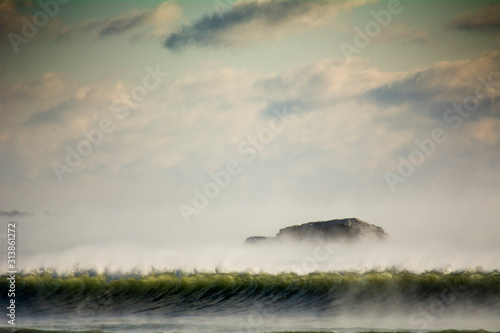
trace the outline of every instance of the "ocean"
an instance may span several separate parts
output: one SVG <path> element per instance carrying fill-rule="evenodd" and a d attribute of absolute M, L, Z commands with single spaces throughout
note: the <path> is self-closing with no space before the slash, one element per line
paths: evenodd
<path fill-rule="evenodd" d="M 25 332 L 29 329 L 70 332 L 82 331 L 105 332 L 271 332 L 294 331 L 356 332 L 375 331 L 404 331 L 419 332 L 448 329 L 484 329 L 492 331 L 500 329 L 500 271 L 471 270 L 447 272 L 441 271 L 412 272 L 405 270 L 386 270 L 313 272 L 306 274 L 282 273 L 158 271 L 121 273 L 91 270 L 75 270 L 63 273 L 48 269 L 26 271 L 17 275 L 15 292 L 16 316 L 15 326 L 7 324 L 5 313 L 0 332 Z M 2 308 L 7 314 L 9 282 L 7 274 L 0 278 L 2 297 Z"/>

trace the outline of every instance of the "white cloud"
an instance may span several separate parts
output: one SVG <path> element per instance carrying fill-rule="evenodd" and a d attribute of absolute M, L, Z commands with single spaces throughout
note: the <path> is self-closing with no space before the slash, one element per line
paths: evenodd
<path fill-rule="evenodd" d="M 33 81 L 17 84 L 4 96 L 3 115 L 9 114 L 13 105 L 22 106 L 21 92 L 30 96 L 31 112 L 19 118 L 6 117 L 1 137 L 3 154 L 9 154 L 11 163 L 23 166 L 18 169 L 28 177 L 43 175 L 56 179 L 51 169 L 52 161 L 64 162 L 66 145 L 74 146 L 85 138 L 81 131 L 93 129 L 104 116 L 112 119 L 115 128 L 69 177 L 125 177 L 138 180 L 151 180 L 161 176 L 177 180 L 177 190 L 189 192 L 192 187 L 204 182 L 208 172 L 217 170 L 231 159 L 241 159 L 237 152 L 239 144 L 268 124 L 271 116 L 270 107 L 282 105 L 296 106 L 295 112 L 300 115 L 300 121 L 289 126 L 260 154 L 254 170 L 262 170 L 264 179 L 275 173 L 281 176 L 269 180 L 286 188 L 292 185 L 298 189 L 312 179 L 326 178 L 325 186 L 340 181 L 339 190 L 352 191 L 348 182 L 364 179 L 367 186 L 377 186 L 383 172 L 399 161 L 397 155 L 414 148 L 413 139 L 428 135 L 433 128 L 446 125 L 440 119 L 426 113 L 418 113 L 406 104 L 383 105 L 366 98 L 367 94 L 378 89 L 412 89 L 428 98 L 411 102 L 426 105 L 450 100 L 473 87 L 475 82 L 466 80 L 494 67 L 496 54 L 485 54 L 478 58 L 443 62 L 416 71 L 389 73 L 370 67 L 360 59 L 342 60 L 323 59 L 311 64 L 273 75 L 226 67 L 216 62 L 205 62 L 182 74 L 170 83 L 155 90 L 136 108 L 131 108 L 129 118 L 119 119 L 109 110 L 122 93 L 129 94 L 134 82 L 104 80 L 83 85 L 67 82 L 59 75 L 50 72 Z M 455 133 L 457 139 L 469 136 L 475 140 L 473 144 L 461 148 L 473 150 L 478 145 L 498 147 L 497 122 L 491 117 L 464 126 L 464 131 Z M 42 102 L 52 96 L 58 108 L 47 109 Z M 431 179 L 436 169 L 431 168 L 424 172 Z"/>
<path fill-rule="evenodd" d="M 468 124 L 466 129 L 467 133 L 467 136 L 477 141 L 478 145 L 495 149 L 500 145 L 500 119 L 492 117 L 485 117 L 475 122 Z"/>
<path fill-rule="evenodd" d="M 463 13 L 458 16 L 451 21 L 446 26 L 451 29 L 456 29 L 468 31 L 499 32 L 500 26 L 499 20 L 500 12 L 500 4 L 496 3 L 485 5 L 475 11 Z"/>
<path fill-rule="evenodd" d="M 316 102 L 322 102 L 346 99 L 361 95 L 369 90 L 394 81 L 403 77 L 403 73 L 385 73 L 373 68 L 366 68 L 366 63 L 359 58 L 353 57 L 348 60 L 342 60 L 324 59 L 303 67 L 265 79 L 258 83 L 262 88 L 262 92 L 270 99 L 298 99 Z"/>

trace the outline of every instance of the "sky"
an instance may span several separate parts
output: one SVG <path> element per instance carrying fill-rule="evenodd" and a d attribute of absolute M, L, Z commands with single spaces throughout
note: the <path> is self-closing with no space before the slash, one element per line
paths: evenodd
<path fill-rule="evenodd" d="M 0 0 L 0 222 L 17 221 L 19 246 L 26 259 L 40 253 L 59 253 L 80 247 L 116 244 L 180 248 L 191 245 L 213 246 L 227 241 L 241 242 L 250 235 L 274 236 L 280 228 L 305 222 L 354 217 L 382 226 L 393 238 L 403 242 L 452 243 L 459 247 L 499 253 L 500 190 L 500 3 L 492 1 L 168 1 L 106 1 L 52 0 L 48 2 Z"/>

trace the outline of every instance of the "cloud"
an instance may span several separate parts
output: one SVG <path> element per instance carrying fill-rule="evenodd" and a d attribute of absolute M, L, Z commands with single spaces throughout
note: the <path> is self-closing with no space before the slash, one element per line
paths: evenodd
<path fill-rule="evenodd" d="M 86 23 L 83 28 L 84 30 L 96 33 L 99 38 L 115 36 L 134 31 L 136 39 L 141 36 L 160 36 L 167 33 L 171 29 L 173 22 L 181 17 L 181 10 L 179 6 L 172 2 L 168 1 L 160 4 L 155 8 L 151 10 L 141 11 L 131 11 L 112 17 L 101 20 L 97 20 Z M 142 28 L 146 28 L 147 31 L 138 31 Z"/>
<path fill-rule="evenodd" d="M 66 79 L 58 73 L 45 73 L 38 78 L 22 81 L 10 87 L 6 87 L 0 91 L 0 153 L 5 163 L 9 181 L 36 177 L 45 171 L 43 164 L 50 166 L 53 160 L 64 158 L 65 146 L 70 145 L 74 147 L 76 143 L 84 138 L 83 131 L 92 130 L 101 119 L 108 118 L 116 119 L 110 109 L 114 102 L 119 99 L 121 94 L 130 93 L 131 85 L 126 84 L 122 81 L 116 81 L 107 77 L 92 83 L 82 85 Z"/>
<path fill-rule="evenodd" d="M 32 98 L 50 98 L 54 97 L 58 95 L 66 88 L 65 83 L 60 74 L 49 72 L 42 75 L 41 77 L 20 83 L 17 84 L 12 87 L 12 93 L 17 94 L 24 97 L 28 96 Z"/>
<path fill-rule="evenodd" d="M 42 38 L 58 41 L 78 35 L 83 32 L 92 34 L 100 38 L 117 36 L 129 33 L 132 39 L 137 39 L 147 37 L 163 37 L 172 31 L 174 22 L 180 18 L 182 14 L 181 8 L 175 3 L 171 1 L 161 2 L 155 9 L 141 11 L 135 10 L 118 14 L 118 15 L 98 20 L 93 20 L 72 25 L 63 24 L 61 19 L 56 16 L 50 18 L 48 24 L 40 30 Z M 9 33 L 14 33 L 22 36 L 21 30 L 24 24 L 23 17 L 27 20 L 32 22 L 33 14 L 39 11 L 43 12 L 43 8 L 31 1 L 0 0 L 0 35 L 6 35 Z M 0 42 L 5 43 L 9 42 L 9 38 L 2 38 Z"/>
<path fill-rule="evenodd" d="M 468 31 L 479 31 L 496 32 L 500 31 L 500 3 L 496 3 L 481 7 L 481 8 L 475 11 L 462 14 L 457 17 L 447 24 L 446 27 L 450 29 L 454 29 Z"/>
<path fill-rule="evenodd" d="M 500 119 L 492 117 L 485 117 L 475 122 L 470 124 L 466 130 L 469 131 L 468 137 L 476 140 L 483 146 L 497 148 L 500 142 Z"/>
<path fill-rule="evenodd" d="M 34 113 L 30 117 L 24 124 L 30 126 L 35 126 L 43 124 L 51 125 L 55 125 L 61 123 L 62 118 L 67 114 L 68 108 L 68 103 L 61 103 L 51 107 L 49 109 Z"/>
<path fill-rule="evenodd" d="M 16 33 L 20 31 L 24 23 L 21 19 L 25 15 L 28 17 L 30 17 L 29 13 L 33 12 L 33 4 L 31 1 L 21 0 L 23 1 L 9 0 L 0 0 L 0 34 L 4 36 L 11 32 Z"/>
<path fill-rule="evenodd" d="M 9 90 L 14 95 L 1 99 L 17 118 L 2 123 L 1 152 L 10 179 L 30 181 L 34 177 L 44 177 L 58 184 L 51 166 L 52 161 L 65 162 L 67 144 L 74 149 L 78 142 L 86 138 L 82 131 L 92 130 L 103 116 L 112 119 L 115 128 L 67 178 L 71 183 L 94 181 L 104 187 L 112 189 L 107 183 L 119 178 L 150 184 L 157 180 L 163 183 L 162 189 L 175 187 L 177 191 L 143 193 L 145 197 L 141 199 L 137 193 L 119 197 L 130 203 L 148 198 L 156 202 L 160 198 L 176 202 L 176 196 L 189 197 L 193 187 L 204 185 L 209 172 L 218 170 L 230 159 L 242 159 L 237 150 L 240 144 L 269 124 L 272 109 L 296 109 L 299 120 L 285 128 L 257 157 L 259 163 L 253 163 L 234 187 L 244 192 L 253 193 L 250 187 L 270 183 L 274 191 L 302 196 L 297 190 L 309 185 L 316 188 L 314 200 L 328 201 L 339 191 L 350 192 L 357 188 L 374 188 L 389 164 L 398 162 L 398 154 L 414 147 L 413 139 L 423 137 L 442 124 L 442 120 L 417 111 L 420 107 L 433 106 L 439 103 L 461 101 L 463 91 L 470 94 L 480 74 L 488 73 L 498 65 L 498 53 L 485 53 L 479 57 L 438 63 L 426 68 L 404 72 L 385 72 L 358 58 L 348 60 L 322 59 L 306 65 L 274 74 L 231 68 L 215 61 L 207 61 L 184 72 L 167 84 L 150 93 L 143 102 L 131 110 L 128 119 L 118 119 L 109 109 L 120 95 L 129 93 L 135 82 L 116 82 L 105 78 L 73 87 L 63 79 L 64 90 L 60 90 L 59 75 L 44 75 L 37 79 L 17 84 Z M 484 144 L 490 149 L 498 148 L 498 122 L 491 120 L 469 127 L 469 121 L 457 135 L 474 137 L 472 144 L 461 146 L 464 152 L 460 156 L 474 156 L 477 145 Z M 48 105 L 43 99 L 45 95 L 65 97 Z M 32 109 L 24 108 L 23 96 L 29 96 Z M 432 178 L 432 168 L 424 175 Z M 335 193 L 329 192 L 331 188 L 339 189 Z M 20 175 L 12 176 L 11 169 Z"/>
<path fill-rule="evenodd" d="M 416 43 L 423 44 L 432 41 L 431 34 L 431 29 L 428 27 L 410 27 L 400 21 L 392 23 L 383 31 L 385 32 L 374 38 L 374 43 L 381 44 L 401 44 Z"/>
<path fill-rule="evenodd" d="M 112 35 L 116 35 L 121 34 L 125 32 L 138 25 L 143 24 L 147 15 L 143 14 L 127 16 L 119 18 L 115 18 L 102 23 L 103 27 L 100 29 L 99 34 L 100 37 L 104 37 Z"/>
<path fill-rule="evenodd" d="M 327 151 L 336 155 L 335 167 L 344 172 L 355 172 L 351 165 L 356 165 L 358 170 L 377 168 L 378 161 L 411 140 L 409 119 L 427 123 L 429 115 L 417 113 L 420 107 L 433 106 L 437 103 L 461 101 L 463 92 L 469 94 L 479 74 L 488 74 L 498 62 L 498 53 L 488 53 L 476 58 L 437 63 L 433 66 L 415 71 L 391 73 L 368 67 L 369 63 L 354 57 L 349 60 L 322 59 L 307 65 L 276 74 L 266 74 L 229 68 L 215 62 L 205 62 L 185 72 L 167 85 L 154 92 L 136 109 L 132 109 L 128 119 L 118 120 L 109 110 L 119 96 L 130 92 L 133 83 L 102 80 L 73 87 L 56 74 L 46 74 L 37 79 L 17 84 L 9 91 L 16 96 L 6 96 L 5 101 L 15 98 L 20 112 L 9 112 L 20 119 L 10 119 L 10 126 L 4 129 L 3 152 L 19 156 L 19 163 L 26 174 L 37 174 L 50 167 L 52 161 L 64 160 L 66 144 L 73 147 L 84 138 L 83 131 L 92 129 L 101 118 L 110 116 L 116 126 L 112 134 L 106 136 L 104 143 L 72 173 L 71 177 L 95 170 L 109 174 L 121 174 L 130 177 L 154 176 L 164 171 L 184 173 L 183 168 L 187 165 L 195 165 L 201 169 L 212 170 L 234 153 L 238 144 L 256 129 L 266 125 L 274 109 L 295 112 L 315 124 L 311 129 L 303 128 L 285 138 L 295 143 L 290 149 L 308 155 L 318 151 L 317 158 L 324 159 L 322 152 Z M 270 148 L 260 154 L 263 159 L 282 154 Z M 31 96 L 33 107 L 27 108 L 20 104 L 26 95 Z M 46 96 L 67 96 L 62 100 L 41 103 Z M 383 145 L 364 139 L 371 136 L 379 138 Z"/>
<path fill-rule="evenodd" d="M 313 131 L 303 128 L 296 136 L 293 151 L 298 151 L 311 163 L 308 167 L 310 173 L 323 174 L 327 171 L 321 169 L 326 163 L 353 183 L 352 175 L 367 176 L 366 181 L 373 181 L 370 175 L 375 171 L 383 174 L 389 164 L 398 162 L 398 154 L 408 155 L 415 147 L 413 140 L 424 138 L 436 127 L 446 127 L 451 130 L 450 124 L 442 122 L 443 112 L 470 95 L 474 95 L 475 87 L 480 83 L 478 76 L 489 82 L 491 73 L 493 82 L 498 81 L 500 52 L 488 52 L 473 58 L 439 62 L 431 66 L 410 71 L 390 73 L 367 67 L 367 63 L 356 57 L 349 62 L 324 59 L 309 65 L 256 81 L 255 87 L 265 99 L 266 107 L 262 109 L 264 115 L 272 117 L 272 109 L 287 107 L 289 111 L 296 107 L 302 117 L 306 117 Z M 497 117 L 500 88 L 498 84 L 488 89 L 481 88 L 480 94 L 490 95 L 467 120 L 460 132 L 456 132 L 450 143 L 452 152 L 440 153 L 455 161 L 454 153 L 459 152 L 460 156 L 475 156 L 477 146 L 498 147 L 498 135 L 494 135 L 498 127 Z M 430 180 L 436 177 L 430 174 L 436 169 L 430 169 L 425 175 Z M 480 155 L 477 160 L 485 160 Z"/>
<path fill-rule="evenodd" d="M 402 78 L 366 92 L 364 98 L 383 106 L 410 104 L 418 105 L 437 106 L 433 103 L 449 104 L 459 103 L 469 95 L 475 96 L 475 89 L 480 83 L 479 78 L 487 79 L 492 74 L 495 79 L 500 73 L 500 52 L 493 51 L 483 53 L 477 57 L 453 61 L 445 61 L 439 62 L 430 67 L 409 72 Z M 500 89 L 490 89 L 482 88 L 480 93 L 489 96 L 485 103 L 493 103 L 500 94 Z"/>
<path fill-rule="evenodd" d="M 9 218 L 28 216 L 32 216 L 33 214 L 32 212 L 28 212 L 24 211 L 22 212 L 18 210 L 4 211 L 6 210 L 0 210 L 0 216 L 3 217 L 11 217 Z"/>
<path fill-rule="evenodd" d="M 262 94 L 273 102 L 283 101 L 277 104 L 282 106 L 284 101 L 292 102 L 295 106 L 299 102 L 303 104 L 313 105 L 320 105 L 337 103 L 358 98 L 368 91 L 392 82 L 403 77 L 402 73 L 385 73 L 372 68 L 364 68 L 366 64 L 361 58 L 353 57 L 349 60 L 337 60 L 329 58 L 320 60 L 314 63 L 266 78 L 256 82 L 256 86 Z"/>
<path fill-rule="evenodd" d="M 182 27 L 168 36 L 164 44 L 169 50 L 179 50 L 189 45 L 208 46 L 214 47 L 238 44 L 253 40 L 277 37 L 286 32 L 307 29 L 324 23 L 325 19 L 335 16 L 340 10 L 363 4 L 358 1 L 306 1 L 284 0 L 280 1 L 238 2 L 228 11 L 206 15 L 191 24 Z"/>
<path fill-rule="evenodd" d="M 43 116 L 36 116 L 35 114 L 45 111 L 55 110 L 57 106 L 67 99 L 68 93 L 70 93 L 74 87 L 74 83 L 64 79 L 60 74 L 50 72 L 42 75 L 36 78 L 19 82 L 11 86 L 3 86 L 0 92 L 0 128 L 7 133 L 15 130 L 12 126 L 18 125 L 27 121 L 32 117 L 42 117 L 37 120 L 42 120 Z M 4 123 L 9 123 L 10 127 L 2 128 Z M 45 116 L 50 116 L 48 112 Z"/>
<path fill-rule="evenodd" d="M 33 15 L 39 12 L 44 13 L 45 11 L 40 5 L 28 0 L 17 1 L 13 0 L 0 0 L 0 35 L 6 36 L 11 33 L 13 33 L 21 37 L 23 36 L 22 29 L 26 21 L 33 23 Z M 39 38 L 44 38 L 59 39 L 67 35 L 69 31 L 69 26 L 63 25 L 58 17 L 50 17 L 47 25 L 40 29 L 41 33 Z M 0 43 L 7 43 L 11 39 L 1 37 Z"/>

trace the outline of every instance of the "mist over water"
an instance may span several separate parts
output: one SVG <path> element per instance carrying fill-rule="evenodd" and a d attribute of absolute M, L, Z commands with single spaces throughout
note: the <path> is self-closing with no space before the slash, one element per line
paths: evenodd
<path fill-rule="evenodd" d="M 266 272 L 271 273 L 290 272 L 305 274 L 313 272 L 382 270 L 389 269 L 419 272 L 434 270 L 447 272 L 469 270 L 491 271 L 497 269 L 500 262 L 500 252 L 479 248 L 469 248 L 451 243 L 400 242 L 392 240 L 382 243 L 342 244 L 328 243 L 321 241 L 312 241 L 299 243 L 287 242 L 279 242 L 275 244 L 244 244 L 239 240 L 222 243 L 203 245 L 167 246 L 150 246 L 142 244 L 115 243 L 106 245 L 84 246 L 77 246 L 58 253 L 39 253 L 22 256 L 21 267 L 26 271 L 36 271 L 41 267 L 48 269 L 54 269 L 59 272 L 66 272 L 76 269 L 91 269 L 100 272 L 123 272 L 138 271 L 146 273 L 152 270 L 160 271 L 213 272 Z"/>
<path fill-rule="evenodd" d="M 396 198 L 389 202 L 338 203 L 339 209 L 322 208 L 305 204 L 301 209 L 293 208 L 298 205 L 288 201 L 276 207 L 265 205 L 251 211 L 249 202 L 243 207 L 230 207 L 218 216 L 216 207 L 203 213 L 200 219 L 188 225 L 180 221 L 170 221 L 149 215 L 144 211 L 120 211 L 104 214 L 47 217 L 43 222 L 43 228 L 28 219 L 19 219 L 18 268 L 26 271 L 51 268 L 61 272 L 69 271 L 75 268 L 127 272 L 133 270 L 148 272 L 152 269 L 159 271 L 183 270 L 189 272 L 197 271 L 216 272 L 293 272 L 304 274 L 316 271 L 407 269 L 416 272 L 431 270 L 449 271 L 475 269 L 490 271 L 500 268 L 500 254 L 498 233 L 492 232 L 497 229 L 498 219 L 493 196 L 483 199 L 483 206 L 471 205 L 473 197 L 467 195 L 462 198 L 438 196 L 433 202 L 410 201 Z M 274 236 L 280 229 L 292 224 L 354 216 L 384 228 L 391 238 L 388 242 L 336 245 L 313 241 L 307 243 L 245 244 L 244 240 L 250 236 Z M 161 215 L 176 216 L 177 212 L 164 211 Z M 4 268 L 6 263 L 0 261 L 0 268 Z M 242 208 L 249 213 L 242 215 Z M 287 212 L 285 206 L 291 207 Z"/>

